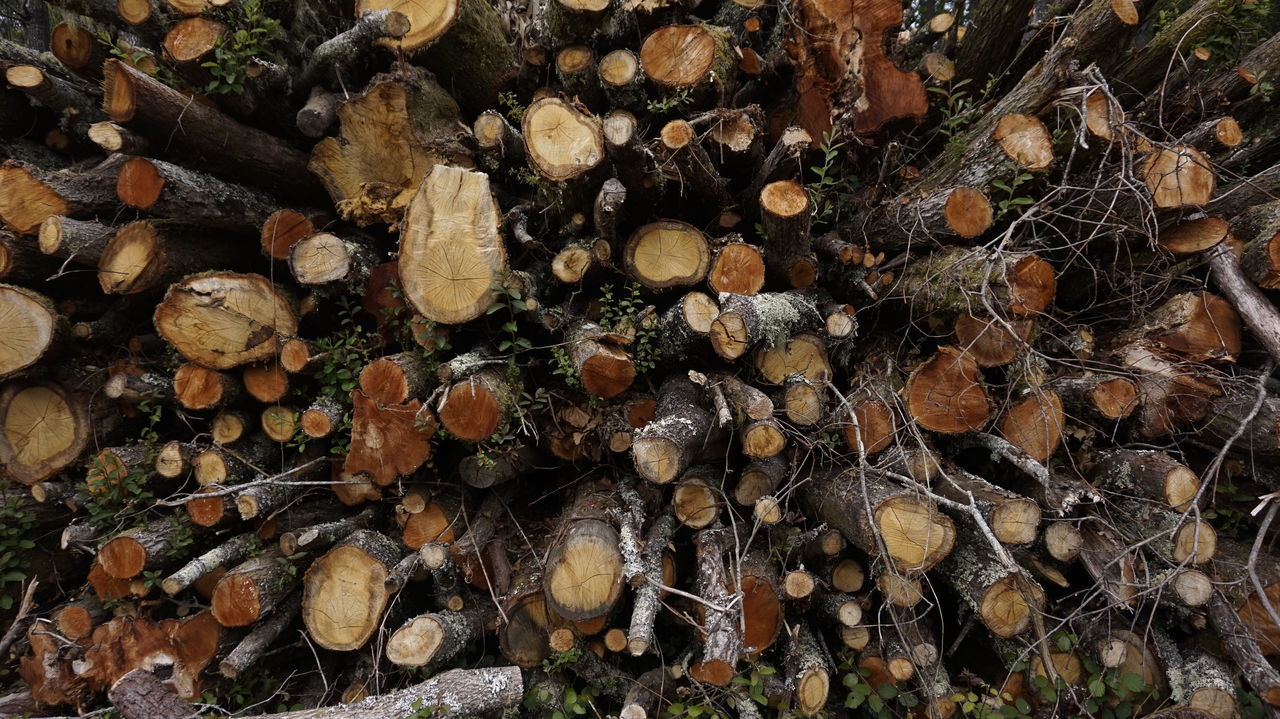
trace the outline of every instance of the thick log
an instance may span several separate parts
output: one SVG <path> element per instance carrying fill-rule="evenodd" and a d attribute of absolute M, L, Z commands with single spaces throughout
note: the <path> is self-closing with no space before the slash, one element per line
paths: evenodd
<path fill-rule="evenodd" d="M 599 165 L 605 157 L 604 136 L 600 120 L 582 108 L 559 98 L 547 97 L 536 101 L 526 109 L 522 121 L 522 129 L 529 161 L 535 170 L 548 180 L 563 182 L 580 176 Z"/>
<path fill-rule="evenodd" d="M 152 138 L 165 138 L 165 145 L 178 147 L 199 158 L 205 168 L 228 179 L 243 179 L 288 197 L 313 197 L 317 186 L 307 172 L 307 157 L 277 138 L 262 131 L 240 124 L 213 108 L 197 103 L 146 74 L 117 59 L 108 59 L 104 65 L 104 86 L 103 109 L 109 119 Z"/>
<path fill-rule="evenodd" d="M 733 596 L 729 590 L 729 578 L 724 565 L 723 555 L 727 550 L 728 535 L 725 529 L 703 529 L 695 537 L 697 552 L 697 584 L 700 595 L 709 606 L 704 606 L 702 612 L 702 651 L 699 661 L 689 667 L 690 675 L 697 680 L 719 686 L 727 686 L 736 674 L 736 667 L 743 645 L 743 639 L 740 635 L 736 613 L 730 606 Z"/>
<path fill-rule="evenodd" d="M 429 441 L 435 432 L 436 422 L 434 415 L 416 399 L 406 404 L 383 406 L 357 390 L 353 390 L 352 446 L 343 466 L 348 474 L 366 474 L 376 485 L 385 486 L 392 483 L 398 475 L 411 473 L 431 456 L 431 446 Z"/>
<path fill-rule="evenodd" d="M 559 520 L 558 539 L 552 546 L 543 579 L 544 594 L 548 606 L 561 616 L 574 621 L 582 621 L 607 615 L 621 595 L 623 583 L 622 555 L 619 549 L 619 539 L 612 517 L 619 509 L 610 487 L 604 485 L 586 484 L 581 486 Z"/>
<path fill-rule="evenodd" d="M 638 474 L 649 481 L 664 484 L 683 474 L 713 435 L 712 415 L 698 405 L 698 387 L 686 378 L 674 377 L 664 382 L 660 390 L 655 419 L 646 426 L 635 436 L 630 452 Z"/>
<path fill-rule="evenodd" d="M 400 222 L 423 177 L 438 163 L 470 167 L 468 153 L 457 143 L 465 129 L 458 126 L 458 105 L 432 77 L 421 70 L 393 76 L 376 76 L 364 93 L 342 104 L 336 113 L 341 127 L 338 137 L 324 138 L 313 148 L 307 168 L 320 178 L 341 218 L 363 225 Z"/>
<path fill-rule="evenodd" d="M 733 88 L 735 60 L 730 45 L 730 36 L 727 29 L 710 25 L 670 25 L 655 30 L 646 36 L 640 48 L 640 59 L 645 75 L 660 88 L 686 89 L 706 104 L 721 106 L 727 103 Z"/>
<path fill-rule="evenodd" d="M 211 602 L 212 612 L 220 624 L 227 627 L 249 626 L 266 617 L 282 605 L 299 581 L 297 562 L 284 555 L 278 547 L 273 546 L 233 568 L 222 576 L 215 587 Z"/>
<path fill-rule="evenodd" d="M 225 369 L 274 356 L 283 338 L 297 333 L 297 321 L 290 304 L 265 277 L 249 274 L 210 273 L 192 276 L 169 287 L 153 318 L 159 333 L 189 360 L 214 369 Z"/>
<path fill-rule="evenodd" d="M 710 250 L 706 238 L 697 228 L 677 220 L 662 220 L 641 226 L 632 235 L 625 248 L 624 263 L 628 272 L 634 279 L 650 289 L 659 290 L 680 286 L 694 286 L 705 278 L 710 265 Z"/>
<path fill-rule="evenodd" d="M 25 485 L 31 485 L 50 478 L 79 458 L 88 444 L 91 432 L 87 406 L 82 399 L 57 383 L 47 382 L 10 382 L 0 390 L 0 471 L 5 477 Z"/>
<path fill-rule="evenodd" d="M 442 666 L 484 635 L 487 628 L 496 618 L 496 611 L 491 608 L 476 607 L 462 612 L 447 611 L 420 615 L 411 619 L 391 634 L 386 646 L 386 654 L 389 661 L 398 666 L 409 667 Z"/>
<path fill-rule="evenodd" d="M 1057 285 L 1052 266 L 1033 253 L 1002 253 L 955 247 L 945 249 L 913 262 L 901 276 L 893 294 L 910 304 L 913 314 L 920 316 L 933 313 L 950 316 L 974 312 L 978 307 L 1007 319 L 1023 318 L 1043 313 L 1053 300 Z"/>
<path fill-rule="evenodd" d="M 720 313 L 712 324 L 708 335 L 712 347 L 719 356 L 730 361 L 737 359 L 762 342 L 767 346 L 777 345 L 781 338 L 788 337 L 798 332 L 815 328 L 821 324 L 821 318 L 810 299 L 797 293 L 763 293 L 750 296 L 731 295 L 722 299 Z"/>
<path fill-rule="evenodd" d="M 959 596 L 992 634 L 1004 638 L 1016 636 L 1032 629 L 1034 615 L 1042 611 L 1045 599 L 1043 591 L 1020 566 L 1014 570 L 1001 564 L 990 549 L 986 539 L 966 522 L 962 522 L 960 535 L 954 550 L 941 567 L 942 573 L 955 588 Z"/>
<path fill-rule="evenodd" d="M 801 499 L 813 514 L 841 532 L 851 543 L 872 555 L 880 555 L 884 551 L 898 571 L 908 573 L 927 571 L 948 555 L 955 544 L 955 528 L 950 518 L 943 514 L 927 499 L 884 478 L 869 474 L 864 478 L 836 471 L 828 471 L 814 477 L 801 491 Z"/>
<path fill-rule="evenodd" d="M 370 530 L 357 530 L 310 566 L 305 575 L 302 602 L 302 618 L 312 639 L 325 648 L 337 651 L 349 651 L 362 647 L 377 628 L 389 597 L 385 585 L 388 571 L 397 563 L 403 553 L 394 542 L 383 535 Z"/>
<path fill-rule="evenodd" d="M 238 186 L 175 164 L 143 157 L 131 157 L 121 165 L 116 184 L 117 197 L 131 207 L 205 228 L 223 229 L 235 232 L 254 233 L 278 209 L 275 202 L 262 192 Z"/>
<path fill-rule="evenodd" d="M 913 372 L 907 382 L 905 391 L 907 410 L 911 417 L 924 428 L 946 434 L 964 433 L 981 429 L 986 423 L 992 410 L 991 403 L 986 394 L 976 363 L 966 353 L 953 347 L 941 347 L 932 358 Z"/>
<path fill-rule="evenodd" d="M 796 70 L 793 82 L 797 97 L 797 122 L 816 140 L 833 128 L 848 124 L 857 135 L 869 136 L 877 134 L 889 123 L 922 119 L 929 108 L 924 87 L 919 76 L 896 68 L 886 51 L 885 32 L 902 21 L 902 9 L 898 4 L 869 0 L 845 6 L 834 6 L 809 0 L 798 5 L 794 32 L 787 40 L 786 49 Z"/>
<path fill-rule="evenodd" d="M 1178 513 L 1187 511 L 1200 488 L 1200 479 L 1190 468 L 1178 462 L 1166 453 L 1153 450 L 1114 450 L 1098 454 L 1091 473 L 1091 479 L 1096 484 L 1128 496 L 1143 496 L 1164 504 Z"/>
<path fill-rule="evenodd" d="M 0 221 L 19 234 L 36 234 L 45 220 L 52 216 L 69 216 L 80 218 L 109 215 L 118 205 L 111 180 L 124 160 L 123 156 L 112 156 L 96 166 L 81 172 L 66 170 L 51 172 L 17 160 L 8 160 L 0 166 Z"/>
<path fill-rule="evenodd" d="M 416 310 L 431 320 L 451 324 L 466 322 L 480 316 L 495 300 L 493 287 L 506 267 L 506 255 L 498 230 L 498 211 L 490 193 L 488 179 L 485 175 L 436 164 L 418 188 L 406 211 L 398 268 L 400 281 L 406 298 Z"/>

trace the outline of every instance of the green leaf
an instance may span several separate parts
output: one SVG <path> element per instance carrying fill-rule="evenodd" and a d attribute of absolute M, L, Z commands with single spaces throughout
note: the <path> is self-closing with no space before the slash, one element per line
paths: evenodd
<path fill-rule="evenodd" d="M 899 693 L 897 687 L 892 684 L 882 684 L 877 691 L 878 695 L 885 699 L 892 699 L 898 696 Z"/>
<path fill-rule="evenodd" d="M 1090 694 L 1094 697 L 1100 697 L 1104 695 L 1106 691 L 1105 683 L 1099 678 L 1095 678 L 1089 682 L 1088 687 Z"/>
<path fill-rule="evenodd" d="M 1126 673 L 1121 679 L 1121 683 L 1124 688 L 1131 692 L 1139 692 L 1145 688 L 1144 683 L 1139 675 L 1131 673 Z"/>

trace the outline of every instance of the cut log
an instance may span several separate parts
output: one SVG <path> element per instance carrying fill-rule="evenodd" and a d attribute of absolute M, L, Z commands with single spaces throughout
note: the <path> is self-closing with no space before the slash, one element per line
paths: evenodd
<path fill-rule="evenodd" d="M 1217 533 L 1207 521 L 1183 516 L 1157 504 L 1128 498 L 1113 498 L 1115 509 L 1124 520 L 1115 524 L 1116 530 L 1128 541 L 1150 540 L 1145 545 L 1147 550 L 1178 566 L 1184 563 L 1199 566 L 1211 560 L 1217 551 Z"/>
<path fill-rule="evenodd" d="M 173 533 L 182 525 L 182 520 L 172 517 L 129 529 L 116 535 L 104 543 L 97 554 L 98 562 L 109 576 L 119 579 L 130 579 L 139 575 L 146 569 L 155 569 L 171 565 L 181 559 L 187 548 L 171 541 Z"/>
<path fill-rule="evenodd" d="M 417 399 L 402 405 L 383 406 L 356 389 L 351 393 L 353 406 L 351 451 L 344 462 L 344 471 L 350 474 L 366 474 L 376 485 L 385 486 L 392 483 L 398 475 L 412 473 L 431 456 L 430 438 L 435 434 L 436 419 Z"/>
<path fill-rule="evenodd" d="M 1187 146 L 1175 146 L 1154 151 L 1140 164 L 1139 173 L 1146 186 L 1156 210 L 1167 210 L 1204 206 L 1208 204 L 1216 189 L 1216 177 L 1207 158 L 1194 148 Z"/>
<path fill-rule="evenodd" d="M 869 475 L 864 480 L 836 471 L 829 471 L 814 477 L 801 491 L 801 498 L 813 515 L 840 531 L 851 543 L 872 555 L 880 555 L 882 545 L 889 561 L 901 572 L 912 573 L 927 571 L 948 555 L 955 544 L 955 526 L 929 500 L 880 477 Z"/>
<path fill-rule="evenodd" d="M 0 325 L 5 327 L 6 340 L 0 348 L 0 377 L 11 375 L 34 365 L 55 345 L 64 326 L 64 320 L 59 317 L 50 299 L 33 291 L 14 285 L 0 284 Z"/>
<path fill-rule="evenodd" d="M 794 31 L 784 42 L 793 65 L 797 121 L 816 141 L 834 127 L 849 126 L 857 135 L 872 136 L 891 123 L 922 119 L 929 108 L 925 90 L 919 76 L 896 68 L 886 51 L 885 32 L 903 21 L 902 8 L 896 4 L 873 1 L 839 7 L 809 0 L 797 7 Z"/>
<path fill-rule="evenodd" d="M 283 338 L 297 333 L 297 320 L 289 303 L 265 277 L 249 274 L 208 273 L 189 277 L 171 286 L 156 311 L 154 319 L 158 332 L 189 360 L 214 369 L 225 369 L 274 356 Z"/>
<path fill-rule="evenodd" d="M 1114 422 L 1128 417 L 1136 410 L 1138 403 L 1138 391 L 1134 382 L 1126 378 L 1102 374 L 1083 377 L 1066 377 L 1053 381 L 1050 386 L 1061 399 L 1068 416 L 1075 420 L 1096 417 L 1108 422 Z"/>
<path fill-rule="evenodd" d="M 1123 332 L 1115 338 L 1117 345 L 1143 340 L 1147 340 L 1162 349 L 1174 353 L 1194 362 L 1233 361 L 1241 347 L 1241 318 L 1228 302 L 1208 292 L 1194 292 L 1176 295 L 1146 316 L 1138 325 Z"/>
<path fill-rule="evenodd" d="M 617 503 L 608 487 L 601 485 L 585 484 L 578 490 L 572 503 L 568 505 L 559 522 L 559 539 L 554 543 L 548 556 L 543 585 L 547 605 L 560 616 L 577 622 L 607 615 L 621 595 L 623 558 L 619 550 L 619 538 L 611 517 L 617 510 Z"/>
<path fill-rule="evenodd" d="M 53 382 L 11 382 L 0 389 L 0 474 L 24 485 L 31 485 L 50 478 L 79 458 L 90 440 L 90 424 L 87 409 L 80 397 Z"/>
<path fill-rule="evenodd" d="M 50 172 L 16 160 L 10 160 L 0 165 L 0 221 L 18 234 L 36 234 L 46 219 L 52 216 L 67 216 L 86 218 L 100 215 L 105 216 L 114 211 L 118 204 L 110 179 L 115 174 L 124 157 L 114 156 L 84 172 L 65 170 Z"/>
<path fill-rule="evenodd" d="M 530 163 L 541 175 L 549 180 L 561 182 L 575 178 L 598 166 L 604 159 L 604 137 L 600 121 L 580 107 L 557 98 L 547 97 L 536 101 L 525 110 L 522 128 Z"/>
<path fill-rule="evenodd" d="M 426 72 L 417 71 L 390 78 L 378 76 L 363 94 L 343 104 L 337 111 L 341 129 L 338 137 L 322 139 L 313 149 L 307 168 L 320 178 L 341 217 L 362 226 L 378 223 L 394 224 L 400 221 L 425 175 L 437 164 L 470 165 L 466 152 L 458 144 L 458 109 L 452 98 Z"/>
<path fill-rule="evenodd" d="M 762 345 L 757 347 L 752 360 L 763 381 L 775 385 L 781 385 L 788 376 L 799 373 L 808 380 L 819 382 L 828 381 L 832 375 L 832 369 L 827 356 L 826 346 L 821 337 L 812 333 L 803 332 L 792 337 L 783 344 L 767 347 Z"/>
<path fill-rule="evenodd" d="M 386 654 L 389 661 L 398 666 L 409 667 L 442 666 L 484 635 L 487 628 L 496 617 L 496 613 L 478 607 L 461 612 L 447 611 L 420 615 L 411 619 L 391 634 L 386 646 Z"/>
<path fill-rule="evenodd" d="M 712 324 L 708 335 L 713 348 L 720 357 L 731 361 L 742 356 L 755 346 L 773 347 L 779 345 L 783 339 L 798 332 L 814 328 L 821 324 L 821 318 L 810 299 L 796 293 L 764 293 L 751 296 L 730 295 L 722 299 L 720 313 Z"/>
<path fill-rule="evenodd" d="M 707 481 L 715 476 L 706 476 L 709 468 L 694 468 L 688 472 L 676 483 L 671 502 L 676 517 L 682 525 L 697 530 L 711 526 L 719 518 L 718 494 Z"/>
<path fill-rule="evenodd" d="M 304 197 L 314 192 L 315 185 L 308 174 L 306 156 L 279 139 L 260 130 L 240 124 L 215 109 L 198 103 L 118 59 L 108 59 L 104 65 L 104 89 L 103 108 L 109 119 L 154 138 L 166 138 L 166 145 L 178 147 L 200 158 L 210 171 L 228 178 L 240 178 L 290 197 Z"/>
<path fill-rule="evenodd" d="M 732 203 L 728 190 L 728 180 L 720 175 L 707 152 L 699 142 L 696 130 L 689 122 L 682 120 L 673 120 L 661 128 L 657 150 L 658 157 L 661 162 L 660 168 L 680 189 L 680 194 L 697 196 L 709 209 L 724 209 Z"/>
<path fill-rule="evenodd" d="M 261 245 L 265 254 L 272 259 L 286 260 L 293 245 L 316 232 L 312 221 L 305 215 L 292 209 L 282 209 L 274 212 L 263 222 L 261 233 Z"/>
<path fill-rule="evenodd" d="M 717 250 L 711 263 L 707 278 L 709 288 L 715 293 L 728 293 L 738 295 L 751 296 L 756 294 L 763 288 L 765 280 L 765 264 L 759 248 L 741 241 L 735 241 L 722 246 Z"/>
<path fill-rule="evenodd" d="M 631 448 L 631 454 L 638 474 L 647 480 L 661 484 L 669 482 L 682 474 L 689 467 L 711 437 L 713 430 L 711 415 L 698 405 L 698 389 L 688 378 L 674 377 L 664 382 L 660 391 L 655 419 L 636 435 Z"/>
<path fill-rule="evenodd" d="M 278 547 L 268 547 L 265 551 L 242 563 L 222 576 L 215 587 L 211 605 L 213 614 L 220 624 L 227 627 L 249 626 L 266 617 L 283 604 L 298 582 L 296 562 L 283 555 Z M 345 606 L 338 599 L 337 609 Z"/>
<path fill-rule="evenodd" d="M 980 373 L 974 360 L 961 350 L 953 347 L 941 347 L 931 359 L 913 372 L 906 384 L 906 404 L 910 416 L 923 427 L 932 431 L 949 434 L 977 431 L 985 425 L 993 409 L 984 389 Z"/>
<path fill-rule="evenodd" d="M 1019 635 L 1032 628 L 1033 615 L 1043 610 L 1045 597 L 1043 591 L 1020 567 L 1014 570 L 1001 566 L 984 544 L 986 540 L 962 522 L 960 540 L 942 568 L 943 574 L 954 587 L 961 598 L 991 633 L 998 637 L 1007 638 Z"/>
<path fill-rule="evenodd" d="M 398 267 L 401 284 L 406 298 L 416 310 L 431 320 L 448 324 L 467 322 L 480 316 L 494 301 L 494 286 L 506 266 L 506 256 L 498 229 L 498 209 L 490 194 L 486 175 L 437 164 L 424 179 L 406 210 Z"/>
<path fill-rule="evenodd" d="M 729 590 L 729 577 L 724 566 L 723 554 L 727 549 L 727 532 L 723 529 L 703 529 L 695 537 L 697 552 L 697 583 L 699 594 L 707 604 L 702 607 L 702 651 L 699 660 L 689 667 L 690 675 L 697 680 L 718 686 L 727 686 L 736 674 L 736 667 L 742 648 L 743 639 L 740 635 L 736 612 L 730 609 L 733 594 Z"/>
<path fill-rule="evenodd" d="M 1057 290 L 1053 267 L 1032 253 L 1000 253 L 956 247 L 943 250 L 911 263 L 895 287 L 894 294 L 909 303 L 914 314 L 918 316 L 933 313 L 949 316 L 973 312 L 981 308 L 1009 319 L 1038 315 L 1044 312 L 1052 301 Z"/>
<path fill-rule="evenodd" d="M 1152 450 L 1113 450 L 1098 454 L 1090 476 L 1094 483 L 1128 496 L 1143 496 L 1164 504 L 1174 511 L 1180 513 L 1187 511 L 1192 500 L 1197 496 L 1201 483 L 1195 472 L 1163 452 Z"/>
<path fill-rule="evenodd" d="M 1028 345 L 1035 328 L 1034 320 L 1020 319 L 1008 320 L 984 318 L 964 312 L 955 319 L 955 336 L 957 345 L 981 367 L 996 367 L 1008 364 L 1018 357 Z"/>
<path fill-rule="evenodd" d="M 389 596 L 385 587 L 387 573 L 401 558 L 402 552 L 392 540 L 372 530 L 357 530 L 310 566 L 305 575 L 302 602 L 302 617 L 311 638 L 323 648 L 338 651 L 348 651 L 361 648 L 378 627 Z"/>
<path fill-rule="evenodd" d="M 38 247 L 43 254 L 49 255 L 84 266 L 96 267 L 104 249 L 114 234 L 113 228 L 91 221 L 76 220 L 58 215 L 50 215 L 40 223 L 38 234 Z"/>
<path fill-rule="evenodd" d="M 498 367 L 491 366 L 482 368 L 467 377 L 448 386 L 440 398 L 436 413 L 445 430 L 457 438 L 467 441 L 482 441 L 493 435 L 513 412 L 520 388 L 511 386 L 506 372 Z"/>
<path fill-rule="evenodd" d="M 736 60 L 730 46 L 730 34 L 723 28 L 707 25 L 670 25 L 655 30 L 645 37 L 640 49 L 641 64 L 647 77 L 662 88 L 686 89 L 705 99 L 708 103 L 718 106 L 726 104 L 733 88 Z"/>
<path fill-rule="evenodd" d="M 905 249 L 918 240 L 920 235 L 941 241 L 951 237 L 970 239 L 979 237 L 992 225 L 994 214 L 990 202 L 981 191 L 966 185 L 919 193 L 889 201 L 875 209 L 864 221 L 864 230 L 868 237 L 878 240 L 879 246 L 889 249 Z"/>
<path fill-rule="evenodd" d="M 675 301 L 672 306 L 659 317 L 656 333 L 659 339 L 659 347 L 662 357 L 688 357 L 692 353 L 705 346 L 712 323 L 719 314 L 719 308 L 713 298 L 701 292 L 689 292 Z"/>
<path fill-rule="evenodd" d="M 565 329 L 568 356 L 585 389 L 597 397 L 606 399 L 614 397 L 630 388 L 637 372 L 632 359 L 623 348 L 611 341 L 612 333 L 606 333 L 600 326 L 588 321 L 583 320 L 572 323 Z"/>
<path fill-rule="evenodd" d="M 205 174 L 163 161 L 133 156 L 121 165 L 116 185 L 117 196 L 127 205 L 159 215 L 206 227 L 241 232 L 255 232 L 277 209 L 273 201 L 263 193 L 234 185 Z"/>
<path fill-rule="evenodd" d="M 999 426 L 1001 436 L 1036 462 L 1044 463 L 1056 452 L 1064 436 L 1065 420 L 1062 401 L 1052 389 L 1037 388 L 1030 391 L 1022 398 L 1012 402 L 1001 418 Z"/>
<path fill-rule="evenodd" d="M 706 275 L 710 264 L 710 250 L 705 236 L 693 226 L 674 220 L 664 220 L 645 225 L 636 230 L 627 244 L 624 258 L 625 266 L 632 277 L 650 289 L 659 290 L 677 286 L 691 286 L 700 283 Z"/>
<path fill-rule="evenodd" d="M 975 475 L 955 469 L 949 469 L 936 483 L 935 491 L 941 496 L 964 505 L 972 504 L 979 510 L 995 538 L 1005 544 L 1029 544 L 1035 540 L 1040 523 L 1041 509 L 1034 501 L 995 485 Z"/>

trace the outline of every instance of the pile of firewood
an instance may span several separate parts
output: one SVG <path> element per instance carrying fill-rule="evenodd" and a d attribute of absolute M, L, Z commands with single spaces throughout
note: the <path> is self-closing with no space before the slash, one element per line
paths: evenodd
<path fill-rule="evenodd" d="M 986 0 L 905 4 L 892 0 L 494 0 L 64 0 L 28 3 L 31 19 L 0 47 L 0 611 L 0 715 L 118 711 L 128 719 L 301 708 L 298 717 L 809 716 L 1259 716 L 1280 714 L 1280 555 L 1269 548 L 1280 480 L 1280 315 L 1268 291 L 1280 289 L 1279 15 L 1266 0 Z"/>

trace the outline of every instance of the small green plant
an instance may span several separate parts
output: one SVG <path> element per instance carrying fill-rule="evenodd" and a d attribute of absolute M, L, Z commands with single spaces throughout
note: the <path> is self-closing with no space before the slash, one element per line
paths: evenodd
<path fill-rule="evenodd" d="M 514 123 L 518 125 L 522 123 L 523 118 L 526 107 L 520 103 L 515 92 L 507 91 L 498 94 L 498 103 L 504 108 L 509 119 Z"/>
<path fill-rule="evenodd" d="M 1209 51 L 1208 63 L 1215 67 L 1226 67 L 1237 63 L 1243 54 L 1277 31 L 1272 0 L 1219 0 L 1201 25 L 1208 28 L 1210 32 L 1191 47 L 1185 47 L 1184 51 L 1202 48 Z M 1192 0 L 1180 0 L 1162 5 L 1156 17 L 1155 27 L 1157 34 L 1193 6 Z"/>
<path fill-rule="evenodd" d="M 496 298 L 494 302 L 486 311 L 486 315 L 492 315 L 506 310 L 507 316 L 500 329 L 506 335 L 504 339 L 500 340 L 496 348 L 498 352 L 512 352 L 508 357 L 508 376 L 512 385 L 520 385 L 520 372 L 516 357 L 517 353 L 533 349 L 532 343 L 527 337 L 521 336 L 517 321 L 518 313 L 526 312 L 528 307 L 524 300 L 521 290 L 515 287 L 509 287 L 499 281 L 492 287 Z"/>
<path fill-rule="evenodd" d="M 776 669 L 767 665 L 758 665 L 746 676 L 737 676 L 732 679 L 732 684 L 742 687 L 750 699 L 761 706 L 768 706 L 768 700 L 764 694 L 764 677 L 776 674 Z"/>
<path fill-rule="evenodd" d="M 569 356 L 567 351 L 562 347 L 557 346 L 552 348 L 552 355 L 555 366 L 552 374 L 563 378 L 566 385 L 573 389 L 583 389 L 582 379 Z"/>
<path fill-rule="evenodd" d="M 943 101 L 939 108 L 941 115 L 938 131 L 947 141 L 944 153 L 947 157 L 957 158 L 963 154 L 965 147 L 964 132 L 979 115 L 980 109 L 967 88 L 971 81 L 965 78 L 946 87 L 934 86 L 927 88 L 928 92 L 938 95 Z"/>
<path fill-rule="evenodd" d="M 153 465 L 153 455 L 143 462 L 130 468 L 118 463 L 114 456 L 98 454 L 91 457 L 86 466 L 85 481 L 78 484 L 78 490 L 83 497 L 90 524 L 100 531 L 109 531 L 118 526 L 126 515 L 139 513 L 149 508 L 154 500 L 154 494 L 149 485 L 151 474 L 147 468 Z"/>
<path fill-rule="evenodd" d="M 664 94 L 661 98 L 648 101 L 646 108 L 649 113 L 657 115 L 665 114 L 676 110 L 684 105 L 692 103 L 693 99 L 688 88 L 683 87 Z"/>
<path fill-rule="evenodd" d="M 317 400 L 331 400 L 343 408 L 343 412 L 331 435 L 335 439 L 329 450 L 334 456 L 344 456 L 350 449 L 351 409 L 351 392 L 357 387 L 360 370 L 370 361 L 374 347 L 368 333 L 363 330 L 356 321 L 357 307 L 352 299 L 344 296 L 339 299 L 338 327 L 330 336 L 316 340 L 316 351 L 322 358 L 314 376 L 319 386 L 315 396 Z M 300 448 L 305 448 L 307 438 L 298 428 L 292 444 Z"/>
<path fill-rule="evenodd" d="M 560 652 L 555 653 L 543 660 L 543 670 L 549 673 L 553 672 L 565 666 L 576 664 L 582 657 L 582 649 L 573 648 Z"/>
<path fill-rule="evenodd" d="M 414 700 L 411 706 L 413 713 L 406 716 L 405 719 L 430 719 L 437 711 L 439 707 L 436 705 L 427 705 L 421 697 Z"/>
<path fill-rule="evenodd" d="M 613 285 L 602 286 L 600 299 L 601 313 L 599 324 L 607 331 L 633 337 L 630 349 L 637 374 L 642 374 L 654 368 L 659 354 L 655 341 L 656 328 L 649 322 L 646 313 L 647 307 L 642 298 L 640 285 L 630 282 L 620 293 Z"/>
<path fill-rule="evenodd" d="M 183 520 L 176 515 L 170 515 L 165 519 L 170 528 L 165 537 L 165 543 L 167 548 L 176 553 L 194 544 L 194 534 L 191 524 Z"/>
<path fill-rule="evenodd" d="M 729 715 L 717 708 L 705 703 L 695 704 L 684 702 L 673 702 L 665 707 L 661 717 L 665 719 L 730 719 Z"/>
<path fill-rule="evenodd" d="M 284 36 L 280 22 L 266 14 L 263 0 L 245 0 L 238 4 L 239 14 L 231 18 L 233 29 L 222 36 L 215 47 L 213 60 L 201 64 L 208 69 L 212 79 L 204 88 L 206 94 L 242 94 L 245 88 L 246 74 L 245 69 L 249 62 L 256 58 L 268 56 L 272 46 Z"/>
<path fill-rule="evenodd" d="M 34 542 L 29 538 L 36 525 L 36 519 L 33 513 L 25 508 L 20 500 L 14 499 L 0 505 L 0 590 L 5 590 L 0 596 L 0 610 L 10 610 L 14 605 L 17 592 L 10 592 L 5 589 L 6 585 L 24 582 L 28 577 L 29 567 L 24 553 L 36 547 Z M 0 485 L 0 496 L 10 496 L 8 481 Z"/>
<path fill-rule="evenodd" d="M 824 133 L 819 149 L 822 155 L 822 164 L 808 168 L 815 178 L 806 185 L 812 211 L 812 218 L 815 225 L 833 225 L 854 203 L 854 195 L 861 186 L 861 182 L 843 162 L 841 149 L 847 143 L 835 141 L 836 131 L 832 129 Z M 757 230 L 764 239 L 763 227 L 758 226 Z"/>
<path fill-rule="evenodd" d="M 997 200 L 996 221 L 1012 212 L 1020 215 L 1029 206 L 1036 201 L 1031 197 L 1021 193 L 1025 191 L 1024 185 L 1031 182 L 1035 177 L 1031 174 L 1016 167 L 1012 169 L 1008 180 L 997 179 L 992 181 L 991 186 L 1003 192 L 1004 196 Z"/>

